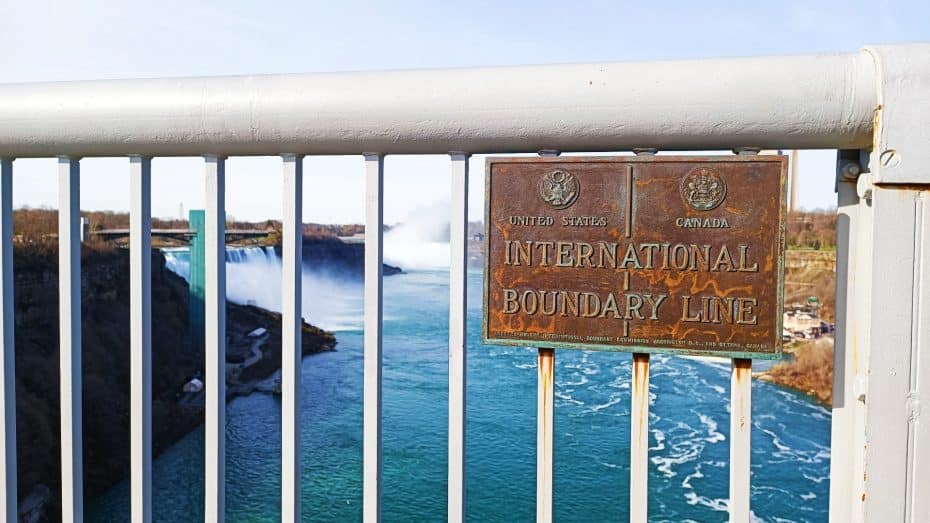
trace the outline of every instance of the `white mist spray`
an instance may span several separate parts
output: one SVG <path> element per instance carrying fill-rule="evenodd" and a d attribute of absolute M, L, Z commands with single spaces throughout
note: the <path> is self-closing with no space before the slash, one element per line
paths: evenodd
<path fill-rule="evenodd" d="M 384 235 L 384 263 L 398 266 L 405 270 L 426 270 L 447 268 L 450 263 L 448 202 L 442 201 L 430 206 L 414 209 L 403 222 L 397 225 Z"/>

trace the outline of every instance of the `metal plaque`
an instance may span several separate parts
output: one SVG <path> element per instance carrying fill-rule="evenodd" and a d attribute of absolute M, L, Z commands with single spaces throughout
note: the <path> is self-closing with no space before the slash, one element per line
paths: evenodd
<path fill-rule="evenodd" d="M 701 157 L 637 156 L 627 157 L 488 158 L 486 168 L 486 213 L 483 339 L 487 344 L 684 354 L 767 359 L 779 358 L 782 350 L 783 273 L 787 159 L 783 156 L 725 156 Z"/>

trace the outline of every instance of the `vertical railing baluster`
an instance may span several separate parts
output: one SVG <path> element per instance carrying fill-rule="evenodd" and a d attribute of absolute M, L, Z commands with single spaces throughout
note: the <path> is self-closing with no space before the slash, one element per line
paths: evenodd
<path fill-rule="evenodd" d="M 633 371 L 631 417 L 630 512 L 630 522 L 646 523 L 648 514 L 648 445 L 649 423 L 649 377 L 650 355 L 646 353 L 633 353 Z"/>
<path fill-rule="evenodd" d="M 130 472 L 131 500 L 131 518 L 134 523 L 150 523 L 152 516 L 152 498 L 151 483 L 152 479 L 151 418 L 152 401 L 151 382 L 151 158 L 135 156 L 130 158 L 130 338 L 130 363 L 131 393 L 130 403 L 131 421 L 131 468 Z"/>
<path fill-rule="evenodd" d="M 83 521 L 82 396 L 81 279 L 80 206 L 80 158 L 62 156 L 58 158 L 59 170 L 59 222 L 58 226 L 59 256 L 60 373 L 62 505 L 62 520 L 69 523 Z"/>
<path fill-rule="evenodd" d="M 553 457 L 554 445 L 553 441 L 554 431 L 554 383 L 555 353 L 553 348 L 538 348 L 538 393 L 537 416 L 537 472 L 536 519 L 537 523 L 551 523 L 553 519 Z"/>
<path fill-rule="evenodd" d="M 450 248 L 451 253 L 450 264 L 449 348 L 448 453 L 448 521 L 459 523 L 465 519 L 466 487 L 465 482 L 465 458 L 467 355 L 467 299 L 468 201 L 469 153 L 451 152 Z"/>
<path fill-rule="evenodd" d="M 751 475 L 751 381 L 752 359 L 734 358 L 731 363 L 731 394 L 730 449 L 729 506 L 730 523 L 748 523 L 750 519 Z M 734 149 L 734 153 L 741 156 L 750 156 L 759 154 L 760 148 L 745 148 Z"/>
<path fill-rule="evenodd" d="M 751 428 L 751 379 L 752 359 L 732 359 L 731 386 L 730 458 L 729 501 L 730 523 L 748 523 L 750 519 L 750 468 L 751 442 L 750 438 Z"/>
<path fill-rule="evenodd" d="M 210 523 L 219 523 L 225 520 L 225 408 L 226 404 L 225 355 L 226 350 L 225 327 L 226 314 L 225 243 L 225 158 L 220 156 L 206 156 L 205 227 L 205 426 L 205 522 Z"/>
<path fill-rule="evenodd" d="M 382 400 L 382 377 L 383 247 L 383 154 L 365 153 L 365 207 L 366 211 L 365 226 L 364 326 L 364 353 L 363 478 L 363 519 L 365 523 L 378 523 L 381 518 L 382 467 L 382 426 L 381 422 Z"/>
<path fill-rule="evenodd" d="M 302 345 L 301 333 L 302 317 L 302 191 L 303 155 L 283 155 L 282 285 L 282 364 L 281 385 L 282 401 L 281 405 L 282 433 L 282 521 L 286 523 L 297 523 L 301 521 L 301 498 L 300 404 Z"/>
<path fill-rule="evenodd" d="M 537 378 L 538 383 L 537 400 L 537 428 L 536 519 L 537 523 L 551 523 L 553 519 L 554 434 L 554 393 L 555 351 L 551 348 L 538 348 L 538 355 Z M 539 156 L 545 158 L 555 158 L 561 155 L 561 151 L 554 149 L 543 149 L 538 151 Z"/>
<path fill-rule="evenodd" d="M 648 518 L 648 475 L 649 409 L 650 353 L 633 353 L 631 400 L 631 440 L 630 463 L 630 522 L 645 523 Z M 634 218 L 634 168 L 631 164 L 627 169 L 626 176 L 625 215 L 626 219 L 625 236 L 629 241 L 632 235 Z M 654 156 L 658 150 L 649 148 L 638 148 L 633 151 L 638 156 Z M 624 290 L 629 291 L 631 275 L 628 270 L 625 276 Z"/>
<path fill-rule="evenodd" d="M 12 195 L 13 160 L 9 158 L 0 158 L 0 301 L 0 348 L 3 352 L 0 356 L 0 412 L 0 465 L 0 516 L 6 521 L 17 521 L 17 478 L 15 370 L 13 256 L 12 247 L 13 230 Z"/>

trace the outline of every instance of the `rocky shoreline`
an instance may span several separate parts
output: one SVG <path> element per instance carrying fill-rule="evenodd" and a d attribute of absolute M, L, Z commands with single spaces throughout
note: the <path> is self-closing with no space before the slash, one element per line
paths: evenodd
<path fill-rule="evenodd" d="M 251 305 L 239 305 L 229 302 L 227 312 L 227 354 L 226 393 L 227 401 L 256 392 L 279 393 L 272 380 L 280 372 L 281 352 L 281 314 Z M 337 343 L 334 335 L 303 321 L 301 338 L 302 344 L 302 353 L 304 357 L 324 352 L 334 351 Z M 196 408 L 202 408 L 203 402 L 202 390 L 185 394 L 179 398 L 179 403 Z"/>
<path fill-rule="evenodd" d="M 834 341 L 832 337 L 825 337 L 821 339 L 796 343 L 786 346 L 785 351 L 788 355 L 785 360 L 774 365 L 768 370 L 752 374 L 755 378 L 797 390 L 815 398 L 819 402 L 828 405 L 832 404 L 833 382 L 833 345 Z"/>

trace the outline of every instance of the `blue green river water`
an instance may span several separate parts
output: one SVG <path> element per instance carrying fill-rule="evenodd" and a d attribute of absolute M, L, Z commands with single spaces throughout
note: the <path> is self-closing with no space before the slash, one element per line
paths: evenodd
<path fill-rule="evenodd" d="M 387 521 L 446 521 L 447 334 L 448 271 L 418 270 L 384 279 L 383 464 L 383 519 Z M 304 358 L 302 403 L 303 519 L 307 521 L 359 521 L 361 517 L 362 361 L 362 284 L 305 275 L 305 315 L 309 321 L 337 332 L 338 351 Z M 536 350 L 525 348 L 486 347 L 480 343 L 481 272 L 468 273 L 467 514 L 468 521 L 534 521 L 535 513 Z M 650 521 L 725 521 L 728 495 L 728 363 L 654 355 L 651 370 L 649 507 Z M 556 356 L 555 516 L 558 521 L 627 521 L 631 357 L 625 354 L 562 350 Z M 752 478 L 752 512 L 759 521 L 827 521 L 830 411 L 798 394 L 757 380 L 753 385 Z M 227 413 L 227 520 L 233 522 L 271 522 L 280 520 L 280 399 L 264 393 L 232 400 Z M 188 435 L 156 460 L 154 470 L 154 519 L 163 522 L 203 521 L 203 428 Z M 275 308 L 281 269 L 272 255 L 255 250 L 228 263 L 229 298 Z M 129 488 L 125 481 L 88 505 L 88 521 L 127 521 Z M 168 262 L 183 274 L 186 268 L 180 256 Z"/>

